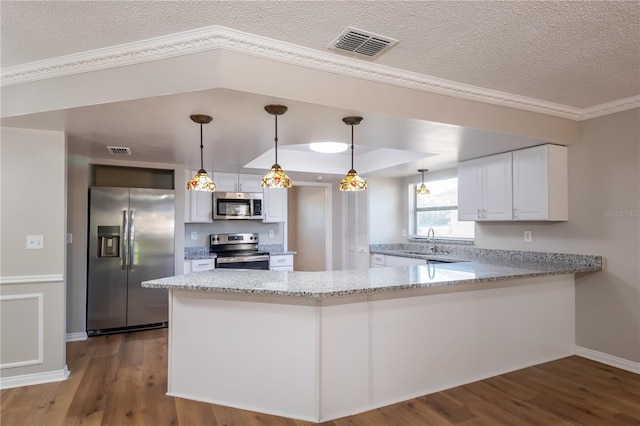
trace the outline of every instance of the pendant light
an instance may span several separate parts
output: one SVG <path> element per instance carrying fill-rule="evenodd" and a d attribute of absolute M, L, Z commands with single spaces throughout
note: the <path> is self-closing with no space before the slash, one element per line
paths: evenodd
<path fill-rule="evenodd" d="M 418 170 L 422 175 L 422 182 L 420 186 L 416 189 L 416 194 L 423 195 L 431 194 L 430 193 L 429 189 L 425 186 L 424 179 L 424 173 L 429 171 L 427 170 L 429 169 L 418 169 Z"/>
<path fill-rule="evenodd" d="M 261 186 L 268 188 L 290 188 L 292 185 L 290 179 L 282 169 L 278 163 L 277 152 L 277 144 L 278 140 L 277 133 L 277 116 L 285 113 L 289 109 L 283 105 L 268 105 L 264 107 L 267 112 L 275 117 L 275 162 L 268 173 L 261 179 Z"/>
<path fill-rule="evenodd" d="M 211 116 L 199 114 L 190 115 L 191 120 L 200 125 L 200 153 L 201 167 L 193 178 L 188 181 L 187 185 L 187 189 L 190 190 L 207 191 L 212 192 L 216 190 L 215 185 L 203 167 L 203 136 L 202 125 L 210 123 L 212 120 Z"/>
<path fill-rule="evenodd" d="M 354 148 L 353 137 L 354 133 L 353 126 L 359 124 L 363 118 L 355 116 L 349 116 L 342 119 L 344 123 L 351 126 L 351 168 L 347 174 L 340 183 L 339 190 L 342 191 L 361 191 L 366 189 L 367 183 L 360 177 L 359 177 L 354 169 Z"/>

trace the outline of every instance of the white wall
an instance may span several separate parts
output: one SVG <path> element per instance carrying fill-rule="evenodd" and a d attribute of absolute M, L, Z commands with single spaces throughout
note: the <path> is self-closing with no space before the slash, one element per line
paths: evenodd
<path fill-rule="evenodd" d="M 525 223 L 476 223 L 476 246 L 486 248 L 526 250 L 602 255 L 604 259 L 603 271 L 576 276 L 576 345 L 635 362 L 640 362 L 640 154 L 640 110 L 636 109 L 580 122 L 580 142 L 569 147 L 569 221 L 556 223 L 533 222 Z M 524 230 L 533 231 L 533 240 L 530 244 L 523 241 Z"/>
<path fill-rule="evenodd" d="M 0 320 L 1 326 L 0 365 L 1 387 L 9 387 L 41 382 L 62 380 L 66 377 L 65 354 L 65 245 L 66 173 L 65 168 L 66 136 L 61 132 L 30 130 L 2 127 L 0 143 L 0 184 L 2 199 L 0 211 L 1 236 L 0 243 Z M 40 250 L 26 250 L 26 235 L 44 235 L 44 248 Z"/>

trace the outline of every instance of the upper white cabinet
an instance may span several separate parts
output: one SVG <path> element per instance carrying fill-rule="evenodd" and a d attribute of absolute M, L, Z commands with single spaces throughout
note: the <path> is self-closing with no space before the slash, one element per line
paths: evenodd
<path fill-rule="evenodd" d="M 568 163 L 567 147 L 554 145 L 543 145 L 513 152 L 513 208 L 515 220 L 535 220 L 568 221 Z"/>
<path fill-rule="evenodd" d="M 227 192 L 262 192 L 261 181 L 262 176 L 258 175 L 218 172 L 213 172 L 213 180 L 216 186 L 216 191 Z"/>
<path fill-rule="evenodd" d="M 211 192 L 204 191 L 186 190 L 187 193 L 185 197 L 185 222 L 192 223 L 209 223 L 213 222 L 212 215 L 213 196 Z M 186 170 L 185 173 L 186 177 L 185 186 L 187 181 L 191 179 L 197 172 L 197 170 Z"/>
<path fill-rule="evenodd" d="M 561 221 L 568 220 L 568 183 L 567 148 L 563 146 L 547 145 L 534 147 L 462 162 L 458 166 L 458 210 L 459 220 L 491 221 L 519 220 L 523 221 L 540 220 Z"/>
<path fill-rule="evenodd" d="M 458 168 L 458 212 L 459 220 L 474 220 L 478 221 L 489 220 L 512 220 L 512 153 L 504 153 L 492 156 L 461 162 Z"/>
<path fill-rule="evenodd" d="M 283 188 L 264 188 L 263 197 L 263 222 L 268 223 L 272 223 L 287 222 L 287 200 L 288 190 Z"/>

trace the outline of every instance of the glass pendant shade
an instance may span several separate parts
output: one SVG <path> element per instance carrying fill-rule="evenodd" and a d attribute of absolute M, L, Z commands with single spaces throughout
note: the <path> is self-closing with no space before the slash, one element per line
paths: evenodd
<path fill-rule="evenodd" d="M 351 126 L 351 168 L 347 174 L 340 183 L 339 188 L 340 191 L 359 191 L 366 190 L 367 184 L 365 180 L 358 176 L 354 168 L 354 159 L 353 126 L 358 124 L 362 121 L 362 117 L 356 117 L 353 116 L 349 117 L 344 117 L 343 120 L 344 123 Z"/>
<path fill-rule="evenodd" d="M 358 176 L 355 170 L 351 169 L 343 179 L 340 183 L 339 190 L 342 191 L 358 191 L 365 190 L 368 184 L 362 178 Z"/>
<path fill-rule="evenodd" d="M 286 174 L 276 162 L 272 167 L 262 179 L 261 184 L 262 187 L 273 188 L 289 188 L 292 186 L 290 178 Z"/>
<path fill-rule="evenodd" d="M 422 174 L 422 182 L 420 186 L 418 186 L 416 190 L 416 194 L 420 195 L 424 195 L 431 194 L 429 190 L 426 186 L 424 182 L 424 173 L 428 171 L 428 169 L 421 169 L 417 170 Z"/>
<path fill-rule="evenodd" d="M 188 181 L 187 186 L 187 190 L 193 190 L 214 192 L 216 189 L 216 187 L 212 180 L 204 169 L 200 169 L 193 178 Z"/>
<path fill-rule="evenodd" d="M 202 125 L 207 124 L 212 121 L 212 117 L 207 115 L 195 114 L 190 116 L 191 120 L 200 125 L 200 168 L 194 177 L 187 182 L 187 189 L 192 190 L 214 192 L 217 188 L 203 167 L 203 136 Z"/>
<path fill-rule="evenodd" d="M 261 180 L 261 186 L 264 188 L 290 188 L 292 185 L 291 180 L 278 164 L 277 149 L 278 137 L 277 116 L 285 113 L 288 108 L 283 105 L 268 105 L 264 107 L 267 112 L 275 117 L 275 136 L 274 140 L 275 152 L 275 162 L 271 168 Z"/>

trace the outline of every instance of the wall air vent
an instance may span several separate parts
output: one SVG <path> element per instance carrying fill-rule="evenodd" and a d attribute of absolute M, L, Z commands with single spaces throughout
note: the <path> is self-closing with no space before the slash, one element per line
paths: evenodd
<path fill-rule="evenodd" d="M 395 45 L 399 41 L 394 39 L 351 27 L 347 27 L 327 48 L 344 52 L 351 52 L 372 59 L 377 58 Z"/>
<path fill-rule="evenodd" d="M 125 147 L 107 146 L 107 150 L 112 154 L 117 155 L 131 155 L 131 151 L 129 147 Z"/>

